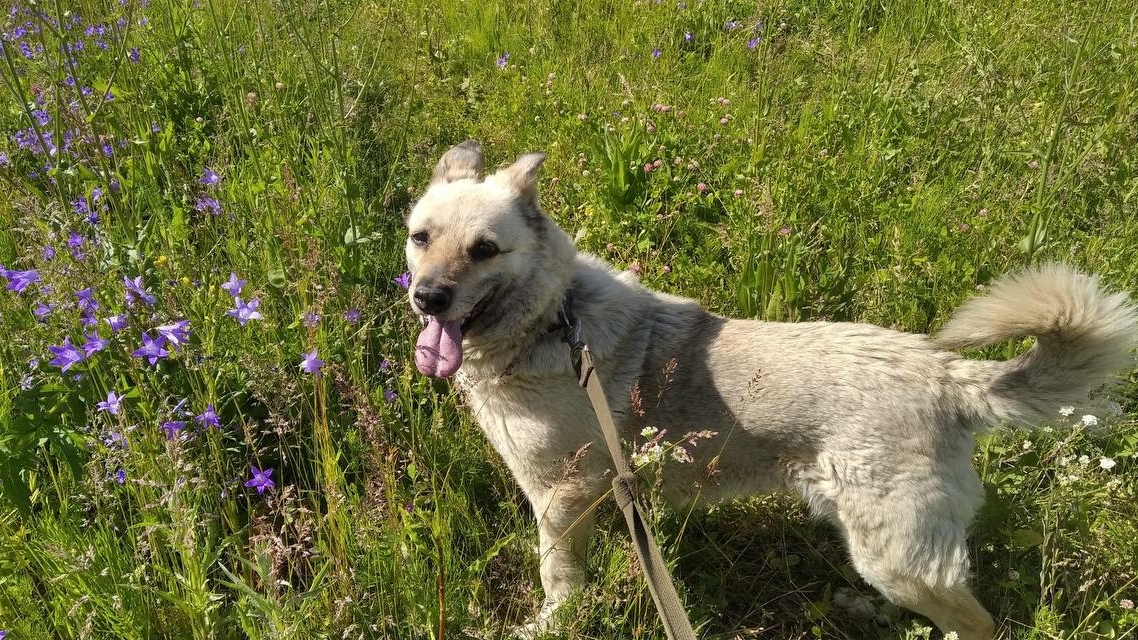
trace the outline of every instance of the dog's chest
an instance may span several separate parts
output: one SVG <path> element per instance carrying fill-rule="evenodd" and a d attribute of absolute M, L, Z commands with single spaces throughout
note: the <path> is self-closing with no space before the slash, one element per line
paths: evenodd
<path fill-rule="evenodd" d="M 502 457 L 526 492 L 531 484 L 537 482 L 543 483 L 553 467 L 599 435 L 598 427 L 584 391 L 568 376 L 564 381 L 546 378 L 534 380 L 518 379 L 475 380 L 467 376 L 459 376 L 458 380 L 466 401 L 477 422 L 491 444 Z"/>

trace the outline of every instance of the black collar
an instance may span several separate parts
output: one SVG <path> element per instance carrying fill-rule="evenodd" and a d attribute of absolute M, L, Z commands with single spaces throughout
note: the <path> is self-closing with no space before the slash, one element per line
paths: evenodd
<path fill-rule="evenodd" d="M 575 367 L 579 361 L 581 352 L 585 346 L 582 336 L 581 320 L 575 315 L 573 308 L 574 292 L 571 288 L 566 290 L 561 309 L 558 315 L 558 322 L 553 329 L 562 331 L 562 341 L 569 345 Z"/>

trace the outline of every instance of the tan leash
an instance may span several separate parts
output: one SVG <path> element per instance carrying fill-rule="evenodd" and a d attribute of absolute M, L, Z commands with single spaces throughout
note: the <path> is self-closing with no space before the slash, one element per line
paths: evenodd
<path fill-rule="evenodd" d="M 638 506 L 637 499 L 637 477 L 632 471 L 622 452 L 619 436 L 603 389 L 595 370 L 593 357 L 581 336 L 581 324 L 571 311 L 572 295 L 568 293 L 560 316 L 565 329 L 563 340 L 570 345 L 573 364 L 579 383 L 586 391 L 596 414 L 614 465 L 615 476 L 612 482 L 614 498 L 623 513 L 651 594 L 664 626 L 667 636 L 671 640 L 695 640 L 695 634 L 677 593 L 659 549 Z"/>

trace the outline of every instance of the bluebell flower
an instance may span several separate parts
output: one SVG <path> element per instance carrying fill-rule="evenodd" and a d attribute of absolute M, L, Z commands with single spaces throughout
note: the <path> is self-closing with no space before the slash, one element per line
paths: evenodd
<path fill-rule="evenodd" d="M 136 300 L 140 300 L 148 306 L 153 306 L 156 301 L 156 297 L 144 288 L 142 276 L 138 276 L 132 279 L 128 277 L 124 277 L 124 284 L 126 288 L 126 303 L 128 307 L 133 305 Z"/>
<path fill-rule="evenodd" d="M 318 375 L 321 369 L 324 365 L 325 361 L 317 357 L 317 350 L 313 349 L 311 352 L 305 355 L 299 367 L 306 373 Z"/>
<path fill-rule="evenodd" d="M 101 338 L 96 331 L 85 335 L 84 334 L 85 341 L 82 347 L 85 353 L 88 358 L 98 352 L 103 350 L 109 345 L 109 341 Z"/>
<path fill-rule="evenodd" d="M 190 324 L 188 320 L 182 320 L 172 323 L 156 327 L 156 331 L 170 343 L 175 346 L 181 346 L 188 342 L 190 331 Z"/>
<path fill-rule="evenodd" d="M 166 421 L 160 425 L 162 429 L 166 431 L 166 436 L 168 440 L 172 440 L 176 439 L 178 435 L 186 426 L 186 421 Z"/>
<path fill-rule="evenodd" d="M 257 309 L 259 306 L 259 299 L 253 298 L 246 303 L 239 297 L 234 297 L 235 308 L 226 311 L 226 314 L 237 319 L 242 327 L 250 320 L 259 320 L 264 319 L 262 315 Z"/>
<path fill-rule="evenodd" d="M 37 270 L 34 269 L 21 271 L 19 270 L 9 270 L 0 265 L 0 277 L 3 277 L 9 281 L 5 289 L 21 294 L 32 284 L 41 280 Z"/>
<path fill-rule="evenodd" d="M 244 279 L 238 279 L 235 273 L 230 273 L 229 280 L 221 285 L 221 288 L 227 292 L 230 296 L 235 297 L 239 296 L 243 287 L 248 281 Z"/>
<path fill-rule="evenodd" d="M 201 213 L 209 213 L 215 216 L 220 215 L 222 209 L 218 200 L 214 198 L 203 195 L 200 195 L 195 201 L 194 206 L 197 211 Z"/>
<path fill-rule="evenodd" d="M 271 489 L 276 486 L 271 477 L 274 469 L 270 468 L 260 469 L 255 466 L 251 466 L 251 479 L 244 483 L 244 487 L 255 488 L 259 494 L 263 494 L 266 489 Z"/>
<path fill-rule="evenodd" d="M 82 351 L 72 344 L 69 337 L 65 337 L 62 345 L 54 346 L 49 346 L 49 351 L 55 356 L 50 362 L 51 365 L 60 367 L 61 372 L 66 372 L 74 365 L 84 360 L 86 356 Z"/>
<path fill-rule="evenodd" d="M 113 334 L 116 334 L 127 326 L 128 323 L 126 315 L 116 315 L 105 318 Z"/>
<path fill-rule="evenodd" d="M 151 338 L 149 334 L 145 332 L 142 335 L 143 346 L 131 353 L 133 357 L 147 359 L 150 365 L 155 365 L 158 360 L 167 356 L 171 353 L 163 348 L 166 343 L 166 338 L 160 335 L 158 338 Z"/>
<path fill-rule="evenodd" d="M 86 315 L 90 315 L 99 309 L 99 304 L 94 298 L 94 293 L 92 288 L 88 287 L 76 292 L 75 296 L 77 300 L 77 305 L 80 312 Z"/>
<path fill-rule="evenodd" d="M 214 405 L 212 403 L 207 405 L 205 411 L 201 414 L 197 415 L 194 419 L 201 424 L 202 428 L 220 428 L 220 420 L 214 409 Z"/>
<path fill-rule="evenodd" d="M 110 413 L 114 415 L 120 415 L 122 397 L 118 396 L 114 391 L 108 393 L 106 401 L 100 401 L 96 406 L 96 410 Z"/>

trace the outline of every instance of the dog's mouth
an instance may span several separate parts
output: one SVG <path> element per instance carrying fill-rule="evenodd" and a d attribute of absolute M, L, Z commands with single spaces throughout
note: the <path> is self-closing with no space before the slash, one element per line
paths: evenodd
<path fill-rule="evenodd" d="M 463 355 L 462 338 L 473 328 L 477 328 L 478 321 L 489 304 L 492 292 L 476 304 L 467 315 L 460 319 L 445 321 L 430 315 L 424 316 L 425 324 L 417 341 L 415 355 L 416 365 L 420 372 L 430 377 L 445 378 L 454 374 L 462 364 Z"/>
<path fill-rule="evenodd" d="M 465 317 L 461 322 L 460 329 L 463 337 L 469 332 L 472 327 L 477 327 L 477 322 L 488 306 L 492 296 L 492 292 L 480 300 Z"/>

